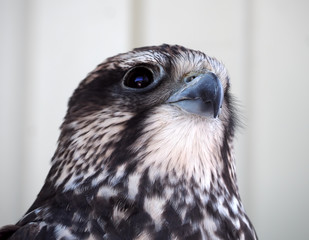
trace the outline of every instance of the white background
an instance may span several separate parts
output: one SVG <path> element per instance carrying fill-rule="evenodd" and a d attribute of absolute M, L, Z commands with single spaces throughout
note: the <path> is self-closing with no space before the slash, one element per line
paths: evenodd
<path fill-rule="evenodd" d="M 49 162 L 55 149 L 61 123 L 65 113 L 68 99 L 77 85 L 93 68 L 107 57 L 139 46 L 166 43 L 179 44 L 202 51 L 223 61 L 229 70 L 234 94 L 238 100 L 244 126 L 239 132 L 236 143 L 238 175 L 241 194 L 248 213 L 261 239 L 307 239 L 309 235 L 308 219 L 309 213 L 309 159 L 308 155 L 309 117 L 308 93 L 309 89 L 309 1 L 303 0 L 215 0 L 171 0 L 167 1 L 159 0 L 53 0 L 0 0 L 0 7 L 0 225 L 16 222 L 32 203 L 41 187 L 50 166 Z"/>

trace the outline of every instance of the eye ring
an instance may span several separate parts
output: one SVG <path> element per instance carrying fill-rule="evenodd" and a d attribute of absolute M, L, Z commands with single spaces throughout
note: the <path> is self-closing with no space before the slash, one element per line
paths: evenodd
<path fill-rule="evenodd" d="M 144 66 L 138 66 L 131 69 L 125 74 L 123 83 L 126 87 L 134 89 L 142 89 L 146 88 L 154 82 L 154 78 L 153 73 L 150 69 Z"/>

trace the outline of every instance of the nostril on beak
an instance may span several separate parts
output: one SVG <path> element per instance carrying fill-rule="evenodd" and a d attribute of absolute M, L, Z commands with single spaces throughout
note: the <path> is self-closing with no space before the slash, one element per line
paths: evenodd
<path fill-rule="evenodd" d="M 184 78 L 184 82 L 188 84 L 189 83 L 193 81 L 197 76 L 198 75 L 190 75 L 192 76 L 188 76 Z"/>

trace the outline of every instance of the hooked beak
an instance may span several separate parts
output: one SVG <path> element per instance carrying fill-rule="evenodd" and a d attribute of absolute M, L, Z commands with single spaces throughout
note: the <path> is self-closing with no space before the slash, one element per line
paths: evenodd
<path fill-rule="evenodd" d="M 167 101 L 167 103 L 174 105 L 187 112 L 203 116 L 212 117 L 217 118 L 219 114 L 223 102 L 224 94 L 222 85 L 217 77 L 214 73 L 209 72 L 207 73 L 198 75 L 192 80 L 186 82 L 185 86 L 171 96 Z"/>

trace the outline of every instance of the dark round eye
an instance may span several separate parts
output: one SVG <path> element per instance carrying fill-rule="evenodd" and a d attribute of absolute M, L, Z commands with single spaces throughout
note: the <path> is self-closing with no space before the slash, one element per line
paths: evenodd
<path fill-rule="evenodd" d="M 124 85 L 128 87 L 133 88 L 139 89 L 144 88 L 148 86 L 152 83 L 153 83 L 153 75 L 151 71 L 147 68 L 143 67 L 136 67 L 132 69 L 126 74 L 124 82 Z"/>

